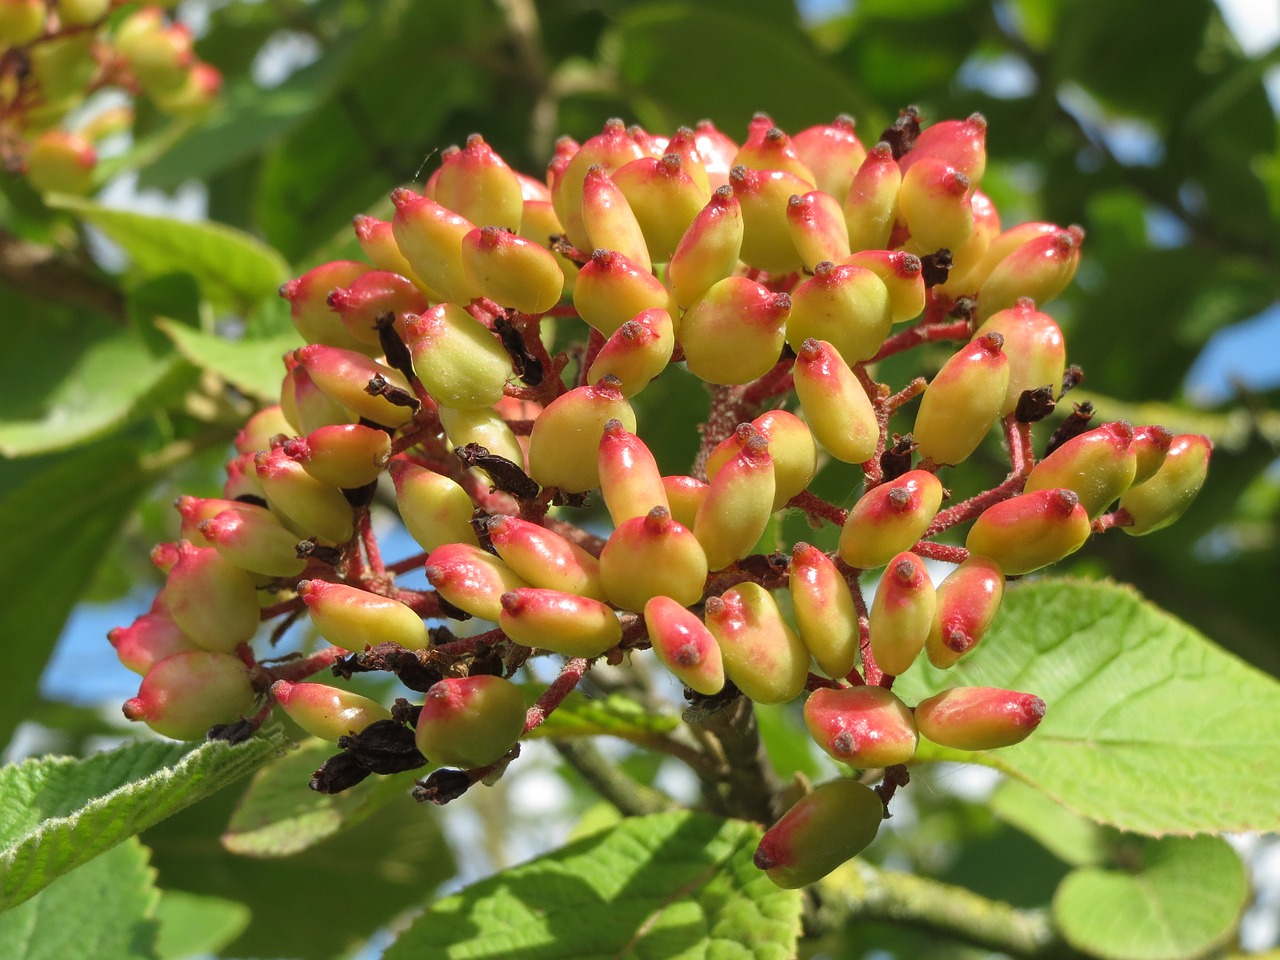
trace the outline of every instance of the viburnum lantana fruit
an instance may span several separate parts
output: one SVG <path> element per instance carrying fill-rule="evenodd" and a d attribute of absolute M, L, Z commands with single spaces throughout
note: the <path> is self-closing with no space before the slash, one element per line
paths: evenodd
<path fill-rule="evenodd" d="M 813 883 L 871 842 L 922 736 L 958 750 L 992 750 L 1030 735 L 1047 708 L 1035 694 L 959 686 L 912 705 L 890 688 L 921 654 L 941 670 L 974 653 L 997 618 L 1007 578 L 1043 569 L 1113 527 L 1150 534 L 1180 516 L 1205 479 L 1209 440 L 1118 420 L 1092 427 L 1083 404 L 1057 433 L 1038 426 L 1063 394 L 1066 342 L 1044 305 L 1064 289 L 1079 263 L 1083 231 L 1044 222 L 1006 227 L 979 185 L 987 162 L 983 117 L 925 125 L 912 107 L 866 150 L 848 116 L 790 135 L 761 113 L 738 144 L 706 120 L 666 138 L 614 120 L 582 143 L 562 137 L 542 179 L 514 172 L 478 134 L 448 150 L 423 187 L 395 188 L 391 221 L 357 215 L 355 237 L 368 260 L 322 263 L 281 287 L 303 345 L 285 355 L 279 404 L 254 415 L 237 436 L 221 498 L 179 498 L 180 539 L 153 552 L 167 580 L 150 612 L 109 634 L 124 664 L 144 677 L 125 713 L 166 735 L 194 739 L 217 723 L 253 729 L 277 706 L 342 750 L 311 782 L 329 792 L 429 762 L 465 768 L 426 777 L 414 796 L 443 803 L 501 770 L 521 738 L 559 707 L 600 657 L 618 666 L 650 650 L 684 688 L 693 724 L 743 698 L 770 705 L 802 698 L 809 733 L 832 758 L 865 770 L 888 768 L 878 792 L 852 779 L 820 784 L 765 832 L 755 862 L 783 887 Z M 136 11 L 115 28 L 139 73 L 158 89 L 179 85 L 184 43 L 155 13 Z M 666 474 L 661 430 L 692 428 L 689 411 L 654 401 L 653 382 L 689 376 L 703 381 L 711 400 L 692 463 Z M 388 671 L 413 695 L 389 709 L 339 686 L 303 681 L 330 667 L 336 677 Z M 1002 434 L 1009 465 L 987 490 L 949 504 L 950 466 L 966 461 L 965 486 L 995 452 Z M 882 361 L 934 341 L 949 341 L 950 359 L 891 385 Z M 324 644 L 301 658 L 265 659 L 267 644 L 304 613 Z M 422 553 L 384 559 L 374 516 L 391 505 Z M 782 542 L 776 516 L 799 510 L 814 528 L 808 542 Z M 555 657 L 560 674 L 544 688 L 524 664 Z M 927 560 L 953 565 L 936 585 Z"/>

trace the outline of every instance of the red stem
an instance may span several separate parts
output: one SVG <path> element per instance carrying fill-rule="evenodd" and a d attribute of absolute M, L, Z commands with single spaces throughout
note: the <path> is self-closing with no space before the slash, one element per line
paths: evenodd
<path fill-rule="evenodd" d="M 559 675 L 531 707 L 527 710 L 524 732 L 526 734 L 542 724 L 547 718 L 577 686 L 593 663 L 590 659 L 578 657 L 566 661 Z"/>

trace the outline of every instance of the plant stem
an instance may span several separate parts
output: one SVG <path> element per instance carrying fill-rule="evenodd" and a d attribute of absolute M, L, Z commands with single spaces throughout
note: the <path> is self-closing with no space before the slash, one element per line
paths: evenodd
<path fill-rule="evenodd" d="M 818 922 L 827 930 L 861 920 L 886 921 L 934 933 L 1019 958 L 1067 958 L 1079 956 L 1061 940 L 1045 912 L 1017 909 L 1006 903 L 985 898 L 966 889 L 908 873 L 885 870 L 857 860 L 852 869 L 841 871 L 821 887 L 823 903 Z"/>
<path fill-rule="evenodd" d="M 782 813 L 778 778 L 769 761 L 759 734 L 759 729 L 752 703 L 743 696 L 726 708 L 710 715 L 695 726 L 715 736 L 724 753 L 727 769 L 719 796 L 719 804 L 725 814 L 771 825 Z"/>
<path fill-rule="evenodd" d="M 671 809 L 676 805 L 659 791 L 634 780 L 589 741 L 556 739 L 551 742 L 566 762 L 605 800 L 614 806 L 624 816 L 639 816 Z"/>

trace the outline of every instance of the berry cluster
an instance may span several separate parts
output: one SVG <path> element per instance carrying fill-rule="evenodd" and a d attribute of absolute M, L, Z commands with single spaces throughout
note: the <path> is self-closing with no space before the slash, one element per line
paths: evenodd
<path fill-rule="evenodd" d="M 222 85 L 220 71 L 195 57 L 190 33 L 183 24 L 170 21 L 160 6 L 146 6 L 121 15 L 116 13 L 125 0 L 0 0 L 0 167 L 25 174 L 40 192 L 90 193 L 95 186 L 96 142 L 131 128 L 134 116 L 129 106 L 106 110 L 72 130 L 65 125 L 69 116 L 94 91 L 112 87 L 149 98 L 164 115 L 180 119 L 198 118 L 212 105 Z"/>
<path fill-rule="evenodd" d="M 561 139 L 543 182 L 514 172 L 478 135 L 447 151 L 422 190 L 396 189 L 392 221 L 357 216 L 354 229 L 369 262 L 326 262 L 281 289 L 306 345 L 287 355 L 280 404 L 254 415 L 237 438 L 223 499 L 179 498 L 183 540 L 154 552 L 168 579 L 150 612 L 110 635 L 123 661 L 145 677 L 124 713 L 176 738 L 248 733 L 277 705 L 306 730 L 343 748 L 312 779 L 313 788 L 336 792 L 368 776 L 440 763 L 415 794 L 442 803 L 501 768 L 601 656 L 613 663 L 646 648 L 684 685 L 694 719 L 743 697 L 771 705 L 806 696 L 803 717 L 817 745 L 849 768 L 887 771 L 877 791 L 852 778 L 818 786 L 766 833 L 755 860 L 779 885 L 800 886 L 821 876 L 870 842 L 921 738 L 968 751 L 1019 743 L 1039 725 L 1046 704 L 1031 693 L 963 685 L 908 705 L 891 688 L 922 652 L 939 669 L 973 653 L 997 615 L 1006 579 L 1047 567 L 1111 526 L 1142 535 L 1174 521 L 1204 481 L 1210 445 L 1205 438 L 1119 422 L 1090 426 L 1091 410 L 1080 404 L 1035 454 L 1032 428 L 1076 381 L 1058 324 L 1038 308 L 1065 288 L 1077 267 L 1082 231 L 1034 222 L 1002 230 L 995 207 L 977 188 L 985 163 L 983 118 L 922 125 L 908 109 L 868 152 L 847 117 L 789 136 L 758 114 L 740 146 L 706 122 L 663 138 L 613 120 L 583 144 Z M 712 403 L 691 475 L 664 475 L 638 431 L 631 400 L 658 376 L 692 376 L 707 383 Z M 1011 469 L 992 489 L 947 506 L 946 469 L 967 459 L 998 427 Z M 305 616 L 330 646 L 301 659 L 259 663 L 250 647 L 262 621 Z M 800 541 L 788 553 L 756 553 L 772 516 L 787 508 L 840 531 L 831 553 Z M 960 345 L 929 381 L 918 377 L 895 391 L 875 379 L 879 360 L 943 340 Z M 304 680 L 327 667 L 337 676 L 389 670 L 423 702 L 400 699 L 390 709 L 342 688 Z M 385 563 L 370 525 L 369 506 L 379 492 L 393 500 L 422 554 Z M 511 678 L 533 654 L 564 657 L 561 673 L 530 706 Z M 850 463 L 851 508 L 829 504 L 809 489 L 820 467 Z M 613 527 L 604 537 L 574 520 L 597 491 Z M 459 638 L 441 623 L 472 618 L 494 626 Z M 404 589 L 396 576 L 423 568 L 432 590 Z M 955 564 L 935 588 L 924 560 Z M 880 582 L 869 607 L 862 589 L 866 577 Z"/>

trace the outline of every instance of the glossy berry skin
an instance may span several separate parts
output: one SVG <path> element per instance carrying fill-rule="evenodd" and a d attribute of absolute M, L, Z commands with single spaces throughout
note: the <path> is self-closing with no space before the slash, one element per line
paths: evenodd
<path fill-rule="evenodd" d="M 1023 494 L 989 507 L 975 521 L 966 539 L 966 546 L 971 552 L 992 558 L 1008 576 L 1025 574 L 1049 565 L 1078 550 L 1092 532 L 1088 515 L 1075 493 L 1065 489 L 1049 489 Z"/>
<path fill-rule="evenodd" d="M 762 535 L 773 511 L 775 484 L 773 464 L 768 442 L 754 427 L 747 425 L 748 437 L 739 451 L 729 458 L 717 472 L 696 514 L 693 531 L 706 553 L 709 569 L 718 571 L 748 554 Z"/>
<path fill-rule="evenodd" d="M 375 701 L 350 691 L 319 683 L 293 683 L 280 679 L 271 685 L 270 692 L 274 700 L 295 723 L 312 736 L 336 743 L 340 737 L 357 734 L 374 721 L 391 719 L 391 712 Z"/>
<path fill-rule="evenodd" d="M 705 622 L 719 644 L 726 674 L 748 698 L 758 703 L 785 703 L 795 698 L 803 689 L 808 675 L 809 653 L 799 638 L 784 621 L 772 595 L 757 583 L 745 582 L 732 588 L 721 596 L 707 599 L 705 609 Z"/>
<path fill-rule="evenodd" d="M 255 695 L 246 665 L 237 657 L 229 654 L 201 650 L 177 653 L 155 663 L 144 677 L 137 696 L 124 703 L 123 712 L 128 720 L 144 722 L 159 734 L 179 740 L 200 740 L 216 724 L 234 721 L 252 711 Z"/>
<path fill-rule="evenodd" d="M 970 205 L 971 183 L 968 177 L 943 160 L 932 158 L 923 158 L 909 167 L 904 173 L 898 194 L 898 213 L 910 231 L 910 249 L 922 256 L 939 250 L 960 248 L 967 239 L 974 223 Z"/>
<path fill-rule="evenodd" d="M 410 317 L 406 322 L 406 341 L 413 358 L 414 369 L 433 398 L 440 404 L 457 409 L 489 408 L 501 399 L 507 381 L 512 375 L 511 359 L 493 332 L 456 304 L 442 302 L 418 317 Z"/>
<path fill-rule="evenodd" d="M 1011 746 L 1027 738 L 1038 726 L 1047 711 L 1043 700 L 1030 694 L 989 687 L 956 687 L 923 700 L 915 707 L 915 720 L 921 735 L 941 745 L 963 750 L 988 750 Z"/>
<path fill-rule="evenodd" d="M 641 611 L 649 600 L 656 596 L 668 596 L 685 607 L 701 600 L 708 571 L 705 551 L 690 529 L 672 519 L 670 512 L 662 507 L 654 507 L 646 516 L 633 518 L 619 525 L 609 537 L 600 556 L 600 574 L 608 599 L 620 608 Z"/>
<path fill-rule="evenodd" d="M 978 291 L 979 306 L 978 317 L 982 320 L 1014 304 L 1019 297 L 1028 297 L 1042 307 L 1064 290 L 1074 276 L 1080 257 L 1080 248 L 1084 235 L 1078 226 L 1033 238 L 1014 250 L 994 267 Z"/>
<path fill-rule="evenodd" d="M 479 134 L 470 134 L 462 149 L 450 153 L 432 179 L 431 197 L 438 203 L 479 225 L 491 225 L 507 231 L 516 231 L 520 228 L 523 205 L 523 190 L 518 176 Z"/>
<path fill-rule="evenodd" d="M 577 387 L 561 395 L 547 405 L 535 421 L 530 438 L 529 455 L 529 473 L 541 486 L 554 486 L 570 493 L 584 492 L 600 486 L 599 447 L 606 423 L 616 418 L 629 433 L 636 431 L 635 413 L 620 390 L 616 379 L 606 377 L 596 384 Z"/>
<path fill-rule="evenodd" d="M 879 435 L 875 411 L 870 398 L 852 370 L 830 343 L 808 338 L 799 348 L 793 372 L 795 387 L 807 423 L 814 437 L 831 456 L 846 463 L 862 463 L 874 455 Z"/>
<path fill-rule="evenodd" d="M 977 448 L 1000 413 L 1008 391 L 1009 365 L 1002 349 L 1003 339 L 999 334 L 987 334 L 975 339 L 952 356 L 929 384 L 922 398 L 912 433 L 921 455 L 939 464 L 959 464 Z"/>
<path fill-rule="evenodd" d="M 794 615 L 800 637 L 822 671 L 829 677 L 843 678 L 853 670 L 859 655 L 859 634 L 858 615 L 849 586 L 831 559 L 809 543 L 797 542 L 793 549 L 788 581 Z"/>
<path fill-rule="evenodd" d="M 528 314 L 541 314 L 559 303 L 564 283 L 563 275 L 553 255 L 546 247 L 495 226 L 483 226 L 466 234 L 462 239 L 461 258 L 464 271 L 482 295 L 503 306 Z"/>
<path fill-rule="evenodd" d="M 700 299 L 712 286 L 732 273 L 738 261 L 742 245 L 743 227 L 741 209 L 731 187 L 726 184 L 716 191 L 685 232 L 672 255 L 667 272 L 668 281 L 678 305 L 687 308 Z"/>
<path fill-rule="evenodd" d="M 391 449 L 391 437 L 386 431 L 358 424 L 341 424 L 326 426 L 313 431 L 304 438 L 292 438 L 281 445 L 285 455 L 301 463 L 305 471 L 319 481 L 340 488 L 355 488 L 371 483 L 380 476 L 388 461 Z"/>
<path fill-rule="evenodd" d="M 922 263 L 919 257 L 904 250 L 891 251 L 883 250 L 864 250 L 853 253 L 840 262 L 845 264 L 863 267 L 878 275 L 888 290 L 891 318 L 893 325 L 916 318 L 924 310 L 926 293 L 924 284 Z"/>
<path fill-rule="evenodd" d="M 519 687 L 502 677 L 483 675 L 463 678 L 447 678 L 436 683 L 427 692 L 422 710 L 415 726 L 415 739 L 418 748 L 431 762 L 466 769 L 484 767 L 501 759 L 515 744 L 523 732 L 526 713 L 525 698 Z"/>
<path fill-rule="evenodd" d="M 408 649 L 424 649 L 430 642 L 423 619 L 404 603 L 350 585 L 318 580 L 305 580 L 298 583 L 297 592 L 306 605 L 312 622 L 321 636 L 330 643 L 354 653 L 363 652 L 366 647 L 392 641 Z"/>
<path fill-rule="evenodd" d="M 992 559 L 979 555 L 971 555 L 945 578 L 937 587 L 935 613 L 926 644 L 928 659 L 933 666 L 942 669 L 948 668 L 979 643 L 993 622 L 1002 601 L 1005 583 L 1005 573 Z"/>
<path fill-rule="evenodd" d="M 856 135 L 854 118 L 843 113 L 829 124 L 821 124 L 804 129 L 791 138 L 796 153 L 812 173 L 816 188 L 838 199 L 846 197 L 853 176 L 865 157 L 866 149 Z"/>
<path fill-rule="evenodd" d="M 941 503 L 943 488 L 937 477 L 928 471 L 913 470 L 893 480 L 873 488 L 863 495 L 848 513 L 840 536 L 839 551 L 842 558 L 852 566 L 865 569 L 882 566 L 897 554 L 912 547 L 929 527 Z"/>
<path fill-rule="evenodd" d="M 709 489 L 709 484 L 688 475 L 671 475 L 662 477 L 662 484 L 666 494 L 672 519 L 691 529 L 698 510 Z"/>
<path fill-rule="evenodd" d="M 986 155 L 985 142 L 987 123 L 982 114 L 976 112 L 963 120 L 946 120 L 931 124 L 920 132 L 912 148 L 898 162 L 904 172 L 920 160 L 930 158 L 942 160 L 962 173 L 975 183 L 980 181 L 985 171 Z"/>
<path fill-rule="evenodd" d="M 343 324 L 340 315 L 329 306 L 328 301 L 330 294 L 353 283 L 357 278 L 370 270 L 369 265 L 355 261 L 333 261 L 316 267 L 299 277 L 282 284 L 279 295 L 289 303 L 291 319 L 298 331 L 308 343 L 319 343 L 356 351 L 363 350 L 364 342 L 352 335 Z"/>
<path fill-rule="evenodd" d="M 843 204 L 844 214 L 849 231 L 850 247 L 852 251 L 887 248 L 897 213 L 898 196 L 902 175 L 888 143 L 880 142 L 870 149 L 852 180 Z"/>
<path fill-rule="evenodd" d="M 447 602 L 473 616 L 496 622 L 502 610 L 501 599 L 503 594 L 529 585 L 502 560 L 471 544 L 452 543 L 439 546 L 428 555 L 425 570 L 428 581 Z"/>
<path fill-rule="evenodd" d="M 296 549 L 300 539 L 284 527 L 274 516 L 250 510 L 232 508 L 221 512 L 211 519 L 202 521 L 198 526 L 202 537 L 222 555 L 236 565 L 248 571 L 268 577 L 296 577 L 306 568 L 306 561 L 298 557 Z"/>
<path fill-rule="evenodd" d="M 1132 488 L 1121 497 L 1120 506 L 1133 521 L 1131 525 L 1122 527 L 1129 535 L 1139 536 L 1160 530 L 1177 520 L 1186 510 L 1204 483 L 1212 450 L 1212 442 L 1205 436 L 1185 434 L 1174 437 L 1160 466 L 1151 478 Z"/>
<path fill-rule="evenodd" d="M 783 410 L 772 410 L 757 417 L 749 424 L 739 424 L 733 433 L 714 448 L 704 465 L 709 480 L 714 480 L 720 469 L 742 450 L 752 435 L 758 434 L 766 440 L 773 463 L 775 490 L 772 510 L 779 509 L 795 496 L 807 488 L 817 469 L 817 447 L 808 426 L 795 415 Z"/>
<path fill-rule="evenodd" d="M 1091 519 L 1098 516 L 1130 487 L 1136 474 L 1137 455 L 1132 446 L 1134 431 L 1126 421 L 1115 421 L 1075 436 L 1057 448 L 1034 467 L 1028 477 L 1024 490 L 1028 492 L 1045 489 L 1066 488 L 1076 493 Z"/>
<path fill-rule="evenodd" d="M 302 538 L 315 538 L 332 543 L 344 543 L 352 537 L 354 530 L 352 508 L 339 488 L 315 479 L 296 461 L 288 457 L 281 448 L 256 454 L 253 463 L 271 509 L 288 529 Z"/>
<path fill-rule="evenodd" d="M 667 669 L 689 688 L 703 695 L 714 695 L 723 689 L 725 678 L 721 653 L 715 638 L 698 616 L 669 597 L 655 596 L 645 604 L 643 612 L 645 624 L 654 653 Z"/>
<path fill-rule="evenodd" d="M 796 889 L 818 881 L 867 847 L 874 839 L 885 814 L 884 805 L 873 789 L 855 780 L 841 779 L 822 784 L 796 803 L 763 836 L 754 855 L 754 864 L 766 872 L 772 882 L 783 889 Z"/>
<path fill-rule="evenodd" d="M 212 652 L 229 653 L 253 638 L 259 623 L 259 607 L 256 588 L 249 573 L 211 548 L 197 548 L 185 541 L 178 543 L 176 562 L 168 572 L 165 590 L 167 612 L 182 632 L 198 646 Z"/>
<path fill-rule="evenodd" d="M 598 249 L 591 254 L 591 258 L 578 272 L 574 282 L 573 295 L 574 306 L 583 320 L 606 336 L 611 335 L 627 321 L 643 311 L 656 308 L 667 309 L 674 316 L 675 310 L 670 293 L 653 274 L 617 251 Z"/>
<path fill-rule="evenodd" d="M 1161 466 L 1172 444 L 1174 436 L 1167 428 L 1157 425 L 1141 425 L 1134 428 L 1134 434 L 1132 446 L 1136 459 L 1136 467 L 1133 485 L 1141 484 L 1152 477 Z"/>
<path fill-rule="evenodd" d="M 890 330 L 893 316 L 888 288 L 875 272 L 854 264 L 837 265 L 824 260 L 815 267 L 814 276 L 800 284 L 794 291 L 786 327 L 786 340 L 797 352 L 808 338 L 829 342 L 849 366 L 870 358 L 879 350 Z"/>
<path fill-rule="evenodd" d="M 463 487 L 453 480 L 401 457 L 391 459 L 389 466 L 401 518 L 408 532 L 423 549 L 429 551 L 448 543 L 479 544 L 470 522 L 475 507 Z"/>
<path fill-rule="evenodd" d="M 545 527 L 515 517 L 495 516 L 488 521 L 487 530 L 490 540 L 500 556 L 514 572 L 534 587 L 551 589 L 601 601 L 605 599 L 598 559 L 579 546 Z"/>
<path fill-rule="evenodd" d="M 589 240 L 591 249 L 606 249 L 620 253 L 641 269 L 652 270 L 652 263 L 644 234 L 626 197 L 602 166 L 594 165 L 588 171 L 583 183 L 582 216 Z"/>
<path fill-rule="evenodd" d="M 918 739 L 915 722 L 909 709 L 892 691 L 876 686 L 856 686 L 843 688 L 822 688 L 814 691 L 806 701 L 804 709 L 805 724 L 816 743 L 834 759 L 860 769 L 884 767 L 907 762 L 914 755 Z"/>
<path fill-rule="evenodd" d="M 730 171 L 729 181 L 741 206 L 744 228 L 740 258 L 750 266 L 769 273 L 785 273 L 801 269 L 803 261 L 791 238 L 787 217 L 787 207 L 791 195 L 805 194 L 813 190 L 812 182 L 786 170 L 771 169 L 755 170 L 738 163 Z"/>
<path fill-rule="evenodd" d="M 123 666 L 136 674 L 145 675 L 154 664 L 177 653 L 200 649 L 178 627 L 167 613 L 153 610 L 136 618 L 129 627 L 115 627 L 108 632 L 107 637 Z"/>
<path fill-rule="evenodd" d="M 480 290 L 463 266 L 461 253 L 462 239 L 477 227 L 470 220 L 432 200 L 405 188 L 397 188 L 390 196 L 396 210 L 392 222 L 393 235 L 401 253 L 409 263 L 414 275 L 426 283 L 433 299 L 441 298 L 457 304 L 466 304 L 480 294 Z"/>
<path fill-rule="evenodd" d="M 678 335 L 689 371 L 709 383 L 728 385 L 748 383 L 768 372 L 778 360 L 785 338 L 784 330 L 791 307 L 789 294 L 772 292 L 758 282 L 745 277 L 731 276 L 716 283 L 686 311 L 679 325 Z"/>
<path fill-rule="evenodd" d="M 709 199 L 709 189 L 687 171 L 682 157 L 677 153 L 667 153 L 659 157 L 646 157 L 631 161 L 616 170 L 613 175 L 616 183 L 626 197 L 644 234 L 647 248 L 654 262 L 668 262 L 682 237 Z"/>
<path fill-rule="evenodd" d="M 1005 397 L 999 411 L 1001 417 L 1014 411 L 1022 392 L 1045 386 L 1051 387 L 1055 396 L 1059 393 L 1066 365 L 1066 348 L 1061 329 L 1051 317 L 1037 310 L 1032 299 L 1021 297 L 1011 307 L 1000 311 L 988 318 L 975 333 L 975 337 L 998 332 L 1003 338 L 1002 349 L 1008 361 L 1009 377 Z"/>
<path fill-rule="evenodd" d="M 629 398 L 637 394 L 655 378 L 665 370 L 671 359 L 675 345 L 675 329 L 670 313 L 663 308 L 650 308 L 637 314 L 612 333 L 592 363 L 586 381 L 593 386 L 606 376 L 612 375 L 619 380 L 619 388 L 625 397 Z"/>
<path fill-rule="evenodd" d="M 618 644 L 622 638 L 622 629 L 616 614 L 602 602 L 557 590 L 541 588 L 521 588 L 502 595 L 498 625 L 510 639 L 524 646 L 546 649 L 567 657 L 596 657 Z"/>
<path fill-rule="evenodd" d="M 911 552 L 903 552 L 890 561 L 878 586 L 870 612 L 870 637 L 873 658 L 883 672 L 895 676 L 906 672 L 924 647 L 933 624 L 936 610 L 936 592 L 922 560 Z"/>
<path fill-rule="evenodd" d="M 305 370 L 318 389 L 331 399 L 356 415 L 388 427 L 400 427 L 412 419 L 413 411 L 408 407 L 394 404 L 383 397 L 370 395 L 365 388 L 374 376 L 381 377 L 394 387 L 408 391 L 408 384 L 400 373 L 359 353 L 318 344 L 313 344 L 296 350 L 293 355 L 301 368 Z M 305 433 L 316 427 L 296 423 Z"/>
<path fill-rule="evenodd" d="M 425 295 L 411 280 L 397 273 L 372 270 L 357 276 L 350 284 L 332 291 L 327 298 L 328 305 L 338 316 L 352 339 L 359 344 L 355 349 L 376 356 L 382 353 L 377 325 L 378 318 L 387 313 L 393 314 L 393 327 L 402 337 L 404 333 L 404 320 L 406 315 L 420 313 L 428 309 L 429 304 Z"/>
<path fill-rule="evenodd" d="M 818 191 L 802 195 L 793 195 L 788 201 L 787 218 L 792 240 L 806 269 L 812 271 L 820 261 L 838 262 L 849 255 L 848 233 L 840 203 L 828 194 Z"/>

